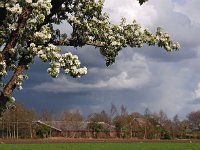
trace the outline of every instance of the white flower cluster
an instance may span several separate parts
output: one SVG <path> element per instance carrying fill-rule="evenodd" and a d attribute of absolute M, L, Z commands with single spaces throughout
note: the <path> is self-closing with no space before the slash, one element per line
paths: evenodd
<path fill-rule="evenodd" d="M 28 4 L 32 3 L 32 0 L 25 0 L 27 4 L 28 2 Z"/>
<path fill-rule="evenodd" d="M 55 78 L 56 77 L 59 75 L 60 71 L 60 64 L 56 62 L 50 62 L 50 68 L 47 69 L 48 74 Z"/>
<path fill-rule="evenodd" d="M 62 68 L 64 69 L 65 73 L 70 75 L 74 77 L 81 77 L 83 75 L 87 74 L 87 69 L 86 67 L 80 68 L 80 64 L 81 64 L 79 60 L 77 55 L 74 55 L 70 52 L 63 54 L 59 60 L 60 63 Z"/>
<path fill-rule="evenodd" d="M 33 9 L 31 14 L 27 22 L 28 25 L 26 25 L 30 28 L 32 28 L 36 29 L 36 26 L 41 23 L 45 20 L 45 16 L 51 13 L 50 12 L 50 11 L 52 7 L 51 2 L 51 0 L 38 0 L 35 2 L 30 2 L 33 0 L 26 0 L 26 1 L 32 8 Z"/>
<path fill-rule="evenodd" d="M 63 54 L 61 54 L 57 53 L 61 51 L 59 48 L 52 44 L 47 44 L 49 45 L 45 47 L 43 46 L 37 46 L 33 43 L 31 43 L 29 48 L 28 49 L 28 50 L 31 54 L 36 55 L 44 62 L 50 61 L 50 66 L 47 70 L 48 74 L 55 78 L 56 77 L 59 75 L 61 67 L 63 70 L 64 68 L 64 72 L 69 75 L 73 77 L 80 77 L 86 74 L 87 74 L 87 69 L 86 67 L 80 68 L 81 63 L 79 60 L 77 55 L 74 55 L 70 52 Z"/>
<path fill-rule="evenodd" d="M 39 51 L 38 54 L 40 58 L 44 61 L 50 60 L 54 60 L 54 61 L 58 60 L 61 56 L 58 52 L 60 51 L 60 49 L 54 45 L 52 44 L 48 44 L 48 46 L 44 48 L 44 49 Z"/>
<path fill-rule="evenodd" d="M 29 48 L 26 49 L 30 52 L 30 53 L 35 54 L 38 52 L 38 47 L 36 47 L 35 43 L 31 43 Z"/>
<path fill-rule="evenodd" d="M 68 19 L 68 21 L 74 24 L 78 24 L 76 25 L 81 24 L 81 22 L 78 17 L 73 16 L 69 16 Z"/>
<path fill-rule="evenodd" d="M 14 103 L 15 102 L 15 98 L 11 96 L 10 99 L 10 103 Z"/>
<path fill-rule="evenodd" d="M 17 89 L 22 90 L 23 88 L 22 87 L 22 83 L 24 79 L 23 75 L 19 75 L 17 80 L 16 85 Z"/>
<path fill-rule="evenodd" d="M 177 42 L 176 42 L 172 45 L 172 49 L 176 49 L 177 50 L 181 48 L 180 44 Z"/>
<path fill-rule="evenodd" d="M 59 49 L 59 48 L 52 44 L 48 44 L 48 45 L 45 49 L 46 54 L 48 59 L 55 60 L 55 61 L 60 59 L 61 55 L 62 54 L 57 53 L 61 51 L 61 49 Z"/>
<path fill-rule="evenodd" d="M 9 4 L 11 3 L 7 3 L 6 6 L 7 11 L 11 12 L 13 14 L 21 14 L 22 12 L 22 8 L 19 4 L 11 5 Z"/>
<path fill-rule="evenodd" d="M 175 49 L 176 50 L 180 49 L 180 44 L 178 42 L 174 43 L 170 40 L 170 36 L 166 33 L 158 32 L 160 33 L 156 33 L 160 36 L 157 36 L 158 42 L 160 47 L 161 46 L 162 47 L 163 46 L 166 50 L 167 51 L 171 51 Z"/>
<path fill-rule="evenodd" d="M 120 46 L 121 44 L 121 43 L 116 41 L 112 41 L 111 45 L 114 46 Z"/>
<path fill-rule="evenodd" d="M 11 30 L 16 30 L 17 28 L 17 23 L 11 23 L 13 24 L 8 24 L 8 28 Z"/>
<path fill-rule="evenodd" d="M 52 77 L 56 77 L 58 76 L 60 72 L 60 68 L 64 69 L 64 71 L 67 75 L 68 74 L 73 77 L 80 77 L 86 74 L 87 74 L 87 69 L 86 67 L 80 68 L 80 64 L 81 64 L 79 60 L 78 61 L 78 57 L 77 55 L 73 55 L 71 52 L 67 52 L 69 53 L 66 53 L 60 56 L 60 58 L 58 62 L 51 62 L 50 65 L 50 69 L 49 67 L 47 71 Z"/>
<path fill-rule="evenodd" d="M 17 89 L 20 90 L 24 89 L 23 88 L 22 85 L 23 81 L 28 79 L 28 76 L 26 75 L 19 75 L 15 84 Z"/>
<path fill-rule="evenodd" d="M 43 11 L 45 15 L 51 14 L 50 13 L 50 11 L 52 7 L 51 2 L 51 0 L 38 0 L 34 3 L 31 3 L 31 6 L 37 9 L 34 10 L 34 13 L 38 13 L 42 11 Z"/>
<path fill-rule="evenodd" d="M 29 48 L 26 50 L 28 50 L 30 54 L 36 55 L 44 62 L 49 61 L 47 60 L 52 60 L 56 61 L 56 60 L 60 59 L 61 55 L 58 52 L 62 51 L 60 50 L 61 49 L 52 44 L 48 44 L 46 47 L 41 45 L 37 46 L 36 47 L 35 43 L 31 43 Z"/>
<path fill-rule="evenodd" d="M 51 31 L 49 27 L 45 25 L 45 26 L 42 27 L 40 32 L 35 32 L 34 36 L 36 40 L 38 40 L 43 43 L 44 43 L 50 40 L 51 36 Z"/>
<path fill-rule="evenodd" d="M 5 61 L 1 61 L 3 62 L 0 62 L 0 77 L 2 77 L 6 75 L 7 75 L 6 66 L 6 65 Z"/>

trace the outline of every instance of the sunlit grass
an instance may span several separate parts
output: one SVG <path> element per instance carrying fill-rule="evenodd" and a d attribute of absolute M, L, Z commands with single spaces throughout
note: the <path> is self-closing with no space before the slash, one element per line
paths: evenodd
<path fill-rule="evenodd" d="M 76 144 L 72 143 L 74 144 L 4 144 L 0 145 L 0 150 L 199 150 L 200 148 L 200 143 L 95 143 L 79 144 L 81 143 Z"/>

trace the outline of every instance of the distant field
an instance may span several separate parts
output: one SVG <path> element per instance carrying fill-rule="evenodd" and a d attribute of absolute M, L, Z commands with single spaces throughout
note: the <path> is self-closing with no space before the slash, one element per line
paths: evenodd
<path fill-rule="evenodd" d="M 200 150 L 200 143 L 97 143 L 79 144 L 81 143 L 76 144 L 73 143 L 69 144 L 4 144 L 0 145 L 0 150 Z"/>

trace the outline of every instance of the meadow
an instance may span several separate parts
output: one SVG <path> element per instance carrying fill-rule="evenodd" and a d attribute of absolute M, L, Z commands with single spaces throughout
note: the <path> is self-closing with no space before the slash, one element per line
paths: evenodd
<path fill-rule="evenodd" d="M 66 144 L 62 143 L 64 144 L 1 144 L 0 146 L 0 150 L 199 150 L 200 148 L 200 143 L 83 143 L 85 144 L 77 143 L 70 143 Z"/>

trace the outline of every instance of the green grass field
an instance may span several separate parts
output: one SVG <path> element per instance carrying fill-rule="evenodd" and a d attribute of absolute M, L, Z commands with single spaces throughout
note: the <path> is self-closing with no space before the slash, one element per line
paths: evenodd
<path fill-rule="evenodd" d="M 4 144 L 0 145 L 0 150 L 200 150 L 200 143 L 134 143 L 130 144 L 124 143 L 99 143 L 93 144 L 95 143 L 87 144 L 82 144 L 78 143 L 80 144 Z"/>

